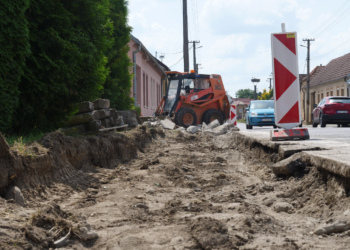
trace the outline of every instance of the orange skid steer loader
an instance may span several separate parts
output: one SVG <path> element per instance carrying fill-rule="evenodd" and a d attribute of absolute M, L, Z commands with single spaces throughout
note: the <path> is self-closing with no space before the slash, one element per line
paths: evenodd
<path fill-rule="evenodd" d="M 223 83 L 220 75 L 205 75 L 203 74 L 197 75 L 193 73 L 182 73 L 173 71 L 171 72 L 166 72 L 168 77 L 169 83 L 166 95 L 162 99 L 155 113 L 155 116 L 167 115 L 172 118 L 175 123 L 186 128 L 192 125 L 200 124 L 204 122 L 207 124 L 217 119 L 221 125 L 229 116 L 230 107 Z"/>

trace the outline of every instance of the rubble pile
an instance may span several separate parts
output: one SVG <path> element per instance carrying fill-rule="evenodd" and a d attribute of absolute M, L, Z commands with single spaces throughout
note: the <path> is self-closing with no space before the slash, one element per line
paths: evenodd
<path fill-rule="evenodd" d="M 84 133 L 97 131 L 101 129 L 111 128 L 125 125 L 126 123 L 130 127 L 137 127 L 139 123 L 137 112 L 132 110 L 122 111 L 118 111 L 114 108 L 110 108 L 110 101 L 107 99 L 98 99 L 93 102 L 85 101 L 86 102 L 77 103 L 75 107 L 77 111 L 75 115 L 71 117 L 67 124 L 67 127 L 62 130 L 66 134 L 84 134 Z"/>

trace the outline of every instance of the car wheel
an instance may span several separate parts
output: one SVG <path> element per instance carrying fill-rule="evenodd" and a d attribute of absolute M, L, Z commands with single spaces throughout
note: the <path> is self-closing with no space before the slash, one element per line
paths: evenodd
<path fill-rule="evenodd" d="M 275 125 L 273 125 L 273 128 L 275 129 L 279 128 Z"/>
<path fill-rule="evenodd" d="M 326 128 L 326 122 L 324 120 L 322 112 L 320 115 L 319 121 L 320 119 L 320 127 L 324 128 L 325 126 Z"/>
<path fill-rule="evenodd" d="M 246 129 L 252 129 L 253 126 L 249 125 L 248 122 L 248 118 L 246 121 Z"/>
<path fill-rule="evenodd" d="M 337 127 L 340 127 L 340 124 L 337 124 Z"/>
<path fill-rule="evenodd" d="M 316 124 L 312 115 L 312 127 L 316 128 L 318 126 L 317 122 Z"/>
<path fill-rule="evenodd" d="M 349 124 L 346 123 L 342 124 L 342 127 L 348 127 L 348 125 Z"/>

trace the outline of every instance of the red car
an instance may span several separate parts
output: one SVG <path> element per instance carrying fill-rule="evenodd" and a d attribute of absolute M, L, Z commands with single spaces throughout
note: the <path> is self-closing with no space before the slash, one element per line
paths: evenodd
<path fill-rule="evenodd" d="M 314 104 L 314 109 L 312 113 L 312 126 L 316 128 L 319 123 L 321 127 L 326 127 L 326 124 L 338 124 L 338 128 L 341 124 L 343 127 L 347 127 L 350 122 L 350 97 L 341 97 L 337 96 L 333 97 L 327 97 L 323 98 L 319 104 Z"/>

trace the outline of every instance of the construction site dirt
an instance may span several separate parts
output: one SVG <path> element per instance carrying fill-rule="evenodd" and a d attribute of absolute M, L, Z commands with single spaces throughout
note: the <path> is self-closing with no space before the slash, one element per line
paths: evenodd
<path fill-rule="evenodd" d="M 25 205 L 21 206 L 12 199 L 5 199 L 5 193 L 0 200 L 0 249 L 48 249 L 52 248 L 67 249 L 129 250 L 232 249 L 349 249 L 350 239 L 350 202 L 346 181 L 309 165 L 290 176 L 275 176 L 270 167 L 274 162 L 282 160 L 258 145 L 242 145 L 233 132 L 218 136 L 198 132 L 194 134 L 173 130 L 151 129 L 141 126 L 134 130 L 120 133 L 110 132 L 90 137 L 66 137 L 59 133 L 48 134 L 34 146 L 31 155 L 22 156 L 13 149 L 1 162 L 0 175 L 9 177 L 1 179 L 5 186 L 17 186 L 23 194 Z M 18 171 L 13 175 L 10 166 L 17 166 Z M 44 174 L 42 178 L 30 171 Z"/>

